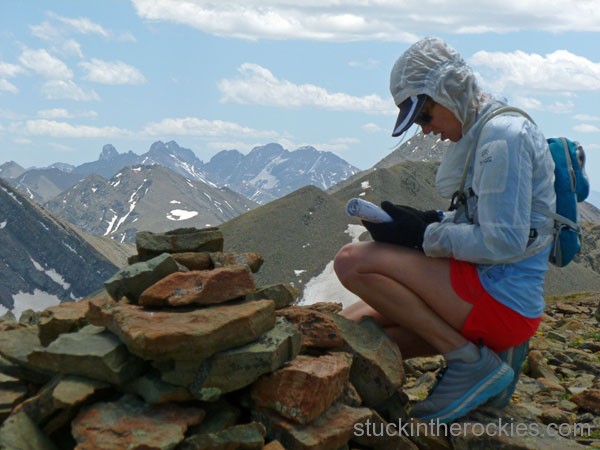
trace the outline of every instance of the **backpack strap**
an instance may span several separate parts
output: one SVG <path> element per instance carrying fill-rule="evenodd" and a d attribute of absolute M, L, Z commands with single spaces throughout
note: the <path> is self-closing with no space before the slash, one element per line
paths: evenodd
<path fill-rule="evenodd" d="M 470 149 L 466 159 L 465 164 L 461 178 L 459 189 L 453 194 L 449 210 L 451 211 L 457 209 L 461 204 L 466 205 L 466 201 L 468 194 L 465 189 L 466 180 L 470 166 L 474 157 L 476 149 L 478 146 L 482 130 L 486 123 L 493 118 L 499 115 L 509 113 L 515 113 L 524 117 L 535 124 L 535 121 L 524 111 L 518 108 L 510 106 L 505 106 L 493 110 L 483 117 L 475 143 Z"/>

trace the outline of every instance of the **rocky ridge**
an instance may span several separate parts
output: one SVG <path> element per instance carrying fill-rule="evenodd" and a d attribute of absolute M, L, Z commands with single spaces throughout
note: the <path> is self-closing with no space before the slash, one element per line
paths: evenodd
<path fill-rule="evenodd" d="M 598 294 L 579 294 L 571 298 L 551 299 L 538 334 L 531 342 L 528 363 L 511 404 L 503 410 L 483 406 L 457 423 L 462 432 L 454 435 L 429 428 L 429 433 L 410 433 L 411 427 L 420 424 L 407 416 L 412 402 L 424 396 L 434 379 L 440 358 L 403 359 L 398 349 L 378 325 L 369 319 L 356 324 L 341 317 L 336 300 L 307 306 L 294 306 L 298 291 L 286 284 L 258 286 L 253 281 L 263 262 L 261 254 L 223 252 L 223 236 L 219 228 L 186 228 L 164 233 L 139 232 L 136 241 L 137 252 L 123 268 L 105 282 L 104 289 L 83 300 L 51 307 L 39 314 L 23 315 L 18 323 L 6 315 L 0 323 L 0 448 L 15 449 L 283 449 L 322 450 L 351 449 L 442 449 L 493 448 L 515 449 L 574 448 L 600 444 L 600 362 Z M 500 420 L 527 428 L 527 436 L 493 433 L 493 426 L 482 435 L 481 429 Z M 564 431 L 577 423 L 584 434 L 566 437 L 533 435 L 534 430 L 548 430 L 551 424 Z"/>

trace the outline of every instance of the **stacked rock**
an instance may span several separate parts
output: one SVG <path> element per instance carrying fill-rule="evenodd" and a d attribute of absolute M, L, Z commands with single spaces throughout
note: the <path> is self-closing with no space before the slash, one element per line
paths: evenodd
<path fill-rule="evenodd" d="M 137 256 L 105 283 L 105 289 L 83 300 L 48 308 L 31 324 L 6 325 L 0 336 L 0 392 L 3 400 L 0 410 L 0 448 L 155 449 L 269 449 L 336 450 L 352 444 L 361 448 L 417 448 L 413 442 L 398 433 L 375 436 L 356 432 L 369 423 L 382 425 L 405 417 L 406 398 L 399 389 L 404 381 L 403 361 L 396 345 L 371 319 L 356 323 L 341 317 L 338 303 L 295 306 L 299 292 L 290 285 L 256 286 L 253 277 L 263 263 L 260 254 L 223 252 L 223 237 L 218 227 L 202 229 L 186 228 L 164 233 L 139 232 L 136 239 Z"/>

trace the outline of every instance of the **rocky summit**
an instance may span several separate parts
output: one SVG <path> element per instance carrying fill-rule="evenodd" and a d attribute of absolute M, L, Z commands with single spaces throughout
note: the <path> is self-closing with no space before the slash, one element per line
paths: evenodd
<path fill-rule="evenodd" d="M 538 332 L 530 342 L 528 357 L 511 403 L 503 410 L 484 405 L 451 425 L 428 423 L 409 418 L 412 404 L 427 395 L 440 367 L 440 357 L 404 359 L 397 346 L 373 319 L 351 322 L 339 314 L 342 305 L 332 300 L 298 307 L 298 290 L 287 284 L 257 285 L 254 277 L 263 263 L 261 254 L 224 252 L 220 228 L 184 228 L 165 233 L 138 232 L 136 256 L 103 284 L 105 288 L 82 300 L 53 306 L 39 313 L 23 314 L 18 322 L 8 315 L 0 319 L 0 448 L 14 450 L 111 449 L 244 449 L 248 450 L 437 449 L 501 448 L 512 450 L 600 448 L 600 293 L 584 293 L 550 299 Z"/>

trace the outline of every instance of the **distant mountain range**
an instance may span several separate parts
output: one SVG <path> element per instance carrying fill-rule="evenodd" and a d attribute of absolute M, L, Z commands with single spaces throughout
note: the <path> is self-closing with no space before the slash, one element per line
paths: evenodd
<path fill-rule="evenodd" d="M 256 147 L 246 155 L 236 150 L 223 150 L 212 157 L 207 164 L 198 159 L 192 150 L 180 147 L 174 140 L 166 143 L 157 140 L 147 152 L 139 156 L 133 152 L 119 153 L 110 143 L 104 146 L 97 160 L 76 166 L 58 163 L 46 168 L 35 168 L 27 170 L 12 161 L 0 165 L 0 177 L 7 179 L 19 190 L 42 205 L 93 173 L 109 180 L 125 167 L 141 165 L 161 165 L 188 179 L 204 182 L 215 187 L 226 187 L 260 204 L 276 199 L 303 186 L 311 184 L 323 189 L 327 189 L 342 180 L 360 171 L 331 152 L 319 151 L 312 147 L 302 147 L 291 152 L 274 143 Z"/>

